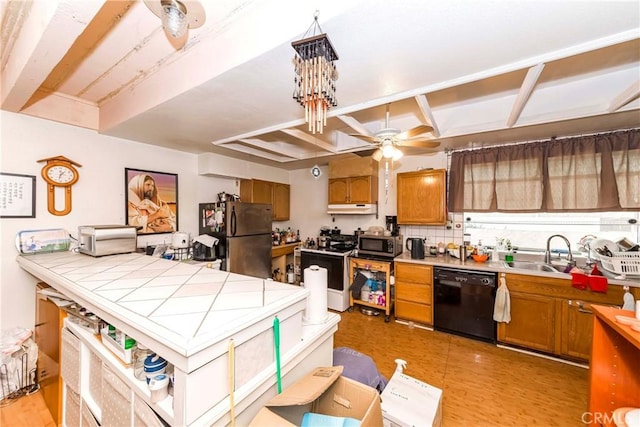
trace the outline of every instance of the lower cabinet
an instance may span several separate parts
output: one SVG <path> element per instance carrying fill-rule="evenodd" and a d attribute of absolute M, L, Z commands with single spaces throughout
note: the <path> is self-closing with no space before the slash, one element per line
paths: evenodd
<path fill-rule="evenodd" d="M 395 275 L 395 317 L 399 319 L 413 321 L 428 325 L 433 325 L 433 270 L 431 265 L 421 265 L 409 263 L 396 262 L 394 267 Z"/>
<path fill-rule="evenodd" d="M 46 283 L 38 283 L 36 289 L 36 316 L 35 341 L 38 347 L 38 361 L 36 371 L 36 376 L 46 405 L 57 425 L 61 423 L 62 409 L 62 382 L 60 378 L 60 357 L 61 333 L 63 321 L 66 315 L 60 308 L 45 295 L 39 291 L 50 288 Z"/>
<path fill-rule="evenodd" d="M 599 293 L 572 288 L 568 279 L 514 274 L 506 274 L 506 281 L 510 293 L 511 311 L 511 321 L 507 323 L 498 323 L 498 342 L 547 353 L 566 359 L 584 362 L 589 361 L 593 332 L 593 315 L 591 311 L 591 304 L 608 305 L 618 305 L 622 301 L 624 292 L 621 286 L 609 285 L 607 293 Z"/>
<path fill-rule="evenodd" d="M 498 323 L 498 341 L 513 344 L 519 346 L 551 353 L 554 351 L 555 341 L 555 298 L 514 291 L 510 293 L 511 319 L 510 323 Z"/>
<path fill-rule="evenodd" d="M 593 325 L 594 321 L 590 303 L 579 300 L 559 300 L 560 307 L 558 311 L 561 317 L 559 323 L 561 327 L 558 333 L 560 340 L 559 354 L 571 358 L 589 360 L 590 356 L 593 332 Z"/>

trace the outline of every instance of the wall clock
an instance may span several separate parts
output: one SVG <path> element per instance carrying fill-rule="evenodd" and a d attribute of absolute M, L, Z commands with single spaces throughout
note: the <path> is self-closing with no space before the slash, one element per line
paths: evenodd
<path fill-rule="evenodd" d="M 75 167 L 83 166 L 63 156 L 58 156 L 39 160 L 37 162 L 46 162 L 41 171 L 43 179 L 47 182 L 48 186 L 47 190 L 48 206 L 48 210 L 51 214 L 59 216 L 66 215 L 71 212 L 72 206 L 72 185 L 78 181 L 79 177 L 79 173 Z M 60 187 L 64 193 L 64 208 L 61 210 L 57 210 L 55 200 L 57 187 Z"/>
<path fill-rule="evenodd" d="M 322 172 L 318 165 L 314 165 L 310 170 L 311 175 L 315 178 L 317 179 L 321 176 Z"/>

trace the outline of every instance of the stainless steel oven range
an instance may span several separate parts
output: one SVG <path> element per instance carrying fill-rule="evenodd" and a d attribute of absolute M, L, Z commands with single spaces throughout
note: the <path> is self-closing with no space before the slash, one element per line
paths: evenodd
<path fill-rule="evenodd" d="M 496 342 L 496 323 L 493 319 L 493 314 L 496 291 L 497 274 L 493 272 L 434 267 L 434 329 L 485 341 Z"/>

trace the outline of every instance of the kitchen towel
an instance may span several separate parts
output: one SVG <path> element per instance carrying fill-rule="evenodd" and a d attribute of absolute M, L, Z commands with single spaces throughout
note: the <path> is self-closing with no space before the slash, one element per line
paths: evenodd
<path fill-rule="evenodd" d="M 307 302 L 305 312 L 303 319 L 307 324 L 315 324 L 324 323 L 328 316 L 327 294 L 328 292 L 327 269 L 316 265 L 312 265 L 304 269 L 304 286 L 310 293 L 307 298 Z"/>
<path fill-rule="evenodd" d="M 510 314 L 510 297 L 508 289 L 506 283 L 505 277 L 500 277 L 499 282 L 500 283 L 496 293 L 494 308 L 494 312 L 493 317 L 495 321 L 509 323 L 511 319 Z"/>
<path fill-rule="evenodd" d="M 635 303 L 633 295 L 630 293 L 628 289 L 625 289 L 625 292 L 623 298 L 623 304 L 622 309 L 624 310 L 628 310 L 633 311 L 634 309 Z"/>
<path fill-rule="evenodd" d="M 363 287 L 369 278 L 360 272 L 357 272 L 353 282 L 349 289 L 351 291 L 353 299 L 361 299 L 361 292 Z"/>

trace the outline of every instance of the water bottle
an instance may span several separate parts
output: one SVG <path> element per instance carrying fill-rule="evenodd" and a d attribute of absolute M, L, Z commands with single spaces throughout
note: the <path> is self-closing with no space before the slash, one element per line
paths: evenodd
<path fill-rule="evenodd" d="M 286 276 L 287 274 L 287 283 L 292 284 L 293 284 L 295 280 L 294 275 L 294 271 L 293 266 L 294 265 L 291 264 L 287 265 Z"/>

